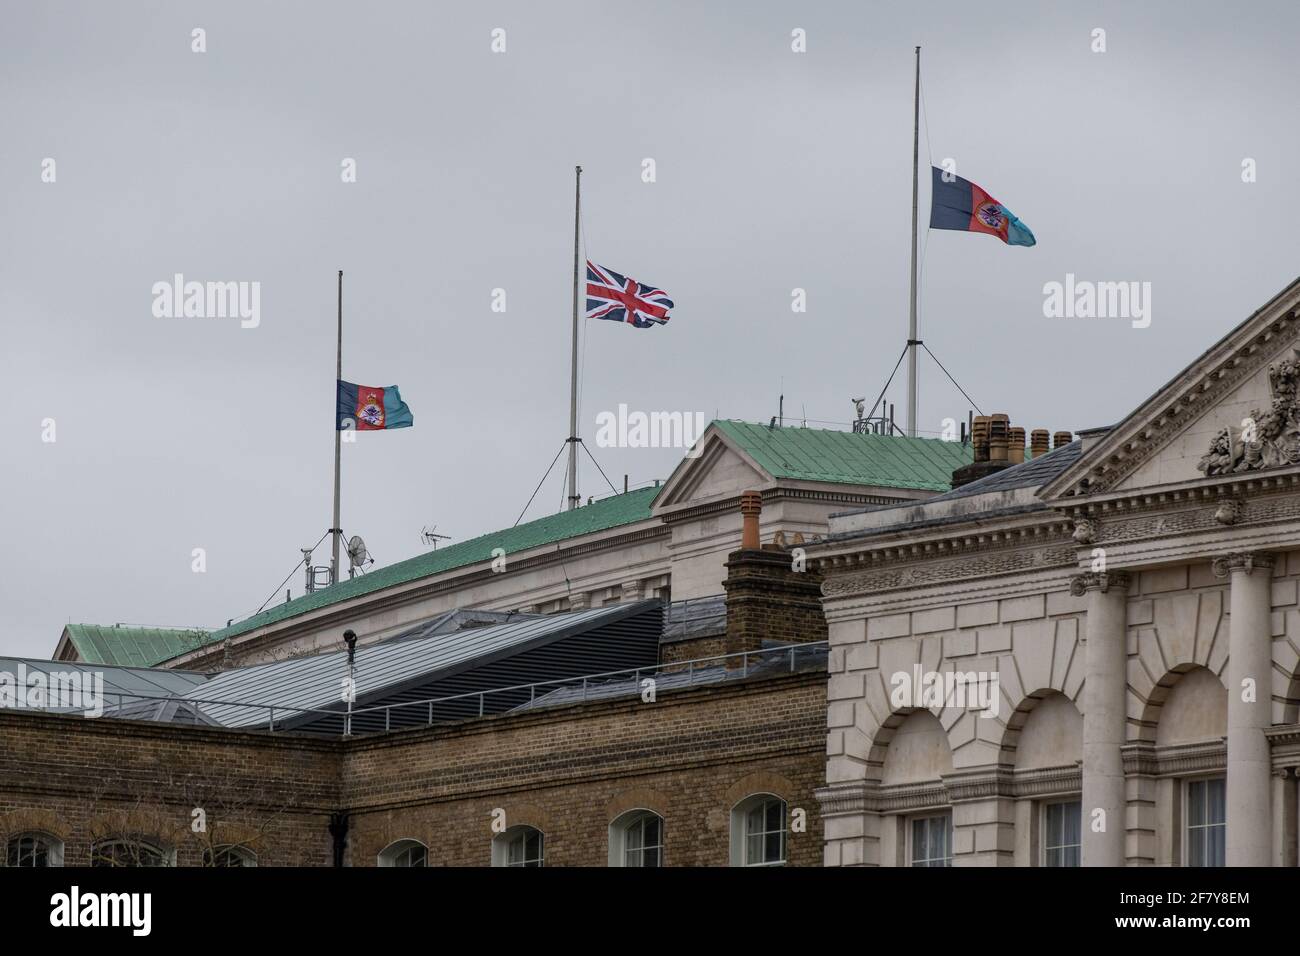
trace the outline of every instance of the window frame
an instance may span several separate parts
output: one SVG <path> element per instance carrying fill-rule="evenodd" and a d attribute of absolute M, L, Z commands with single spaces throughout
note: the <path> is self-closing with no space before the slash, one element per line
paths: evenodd
<path fill-rule="evenodd" d="M 942 810 L 917 814 L 907 817 L 907 866 L 913 868 L 950 868 L 953 864 L 953 816 L 950 808 Z M 945 831 L 946 857 L 928 857 L 918 861 L 915 855 L 915 829 L 917 824 L 940 819 L 944 820 L 946 824 Z M 941 865 L 935 866 L 941 860 Z"/>
<path fill-rule="evenodd" d="M 209 868 L 224 868 L 257 867 L 257 854 L 249 848 L 241 844 L 219 844 L 202 849 L 203 866 Z M 238 863 L 219 863 L 214 861 L 222 857 L 238 859 Z"/>
<path fill-rule="evenodd" d="M 377 854 L 376 865 L 380 867 L 403 868 L 409 868 L 428 867 L 428 847 L 420 840 L 408 837 L 395 840 L 388 844 Z M 409 860 L 411 854 L 418 849 L 423 854 L 423 862 L 418 864 L 408 862 L 404 864 L 398 861 L 404 858 Z"/>
<path fill-rule="evenodd" d="M 644 855 L 647 850 L 657 850 L 658 862 L 651 867 L 664 867 L 664 846 L 666 822 L 662 814 L 644 807 L 629 809 L 619 815 L 609 824 L 608 858 L 608 866 L 622 868 L 646 867 L 645 861 L 631 866 L 627 861 L 628 852 L 638 852 Z M 629 850 L 627 842 L 627 834 L 632 827 L 641 826 L 643 834 L 646 821 L 652 818 L 658 821 L 658 841 L 647 847 L 643 841 L 639 850 Z"/>
<path fill-rule="evenodd" d="M 1179 786 L 1182 813 L 1181 832 L 1182 866 L 1189 868 L 1218 868 L 1226 866 L 1226 774 L 1213 774 L 1183 778 Z M 1192 788 L 1195 784 L 1219 783 L 1223 788 L 1223 819 L 1218 822 L 1193 825 L 1191 821 Z M 1222 832 L 1224 844 L 1223 862 L 1216 864 L 1193 864 L 1191 860 L 1194 828 L 1207 834 L 1216 828 Z M 1207 792 L 1207 812 L 1208 810 L 1208 790 Z"/>
<path fill-rule="evenodd" d="M 507 868 L 540 868 L 545 866 L 546 840 L 545 832 L 539 828 L 528 824 L 517 824 L 494 836 L 491 842 L 491 866 Z M 523 858 L 517 862 L 510 861 L 510 846 L 517 839 L 524 839 Z M 531 832 L 538 836 L 538 855 L 534 858 L 528 856 L 527 839 Z"/>
<path fill-rule="evenodd" d="M 91 856 L 90 867 L 95 868 L 163 868 L 176 866 L 175 851 L 143 838 L 115 836 L 95 841 L 91 846 Z M 139 848 L 135 851 L 138 860 L 142 851 L 155 855 L 158 859 L 159 863 L 129 863 L 105 862 L 101 854 L 104 849 L 113 846 L 133 846 Z"/>
<path fill-rule="evenodd" d="M 2 865 L 18 868 L 49 868 L 62 867 L 64 863 L 64 841 L 48 831 L 38 830 L 23 830 L 7 835 L 4 850 Z M 20 863 L 13 864 L 9 862 L 11 847 L 22 840 L 40 841 L 43 845 L 47 862 L 41 867 L 37 867 L 35 863 L 28 867 Z"/>
<path fill-rule="evenodd" d="M 730 851 L 731 865 L 739 867 L 770 867 L 787 865 L 789 850 L 789 802 L 784 798 L 772 792 L 759 792 L 748 795 L 734 805 L 731 811 L 731 844 Z M 749 860 L 749 841 L 754 836 L 768 837 L 780 833 L 780 853 L 778 859 L 753 862 Z M 781 830 L 766 830 L 766 808 L 772 803 L 780 804 L 781 812 Z M 756 834 L 750 832 L 749 817 L 757 809 L 764 810 L 764 829 Z M 766 838 L 762 842 L 766 847 Z"/>
<path fill-rule="evenodd" d="M 1074 868 L 1063 865 L 1054 866 L 1048 862 L 1050 853 L 1054 849 L 1063 851 L 1073 848 L 1077 849 L 1078 862 L 1073 866 L 1078 867 L 1082 865 L 1082 834 L 1083 830 L 1082 801 L 1081 796 L 1062 796 L 1044 800 L 1040 802 L 1039 821 L 1040 851 L 1037 865 L 1044 868 Z M 1075 844 L 1062 843 L 1054 847 L 1050 843 L 1049 809 L 1053 807 L 1075 805 L 1079 808 L 1079 842 Z"/>

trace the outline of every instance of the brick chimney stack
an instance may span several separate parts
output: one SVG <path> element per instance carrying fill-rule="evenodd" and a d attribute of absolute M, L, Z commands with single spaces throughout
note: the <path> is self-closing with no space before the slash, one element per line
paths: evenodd
<path fill-rule="evenodd" d="M 1001 413 L 975 417 L 972 424 L 973 462 L 952 472 L 952 487 L 956 488 L 995 472 L 1024 461 L 1024 428 L 1011 428 L 1009 416 Z"/>
<path fill-rule="evenodd" d="M 739 497 L 742 520 L 742 547 L 728 555 L 724 582 L 726 613 L 725 653 L 760 650 L 764 640 L 803 642 L 827 640 L 828 631 L 821 604 L 821 576 L 802 560 L 799 545 L 787 548 L 774 544 L 760 547 L 758 526 L 761 509 L 761 494 L 748 490 Z M 728 668 L 740 668 L 744 660 L 737 658 L 728 661 Z"/>

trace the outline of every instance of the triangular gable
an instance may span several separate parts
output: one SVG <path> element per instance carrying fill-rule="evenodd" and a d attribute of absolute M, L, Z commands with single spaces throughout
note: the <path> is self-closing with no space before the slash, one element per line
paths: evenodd
<path fill-rule="evenodd" d="M 1300 283 L 1298 279 L 1249 317 L 1092 445 L 1086 447 L 1078 462 L 1043 487 L 1039 495 L 1050 500 L 1116 492 L 1131 488 L 1173 484 L 1214 475 L 1222 467 L 1213 461 L 1206 468 L 1201 462 L 1217 441 L 1224 445 L 1235 443 L 1235 464 L 1228 463 L 1229 472 L 1247 458 L 1254 458 L 1239 470 L 1248 471 L 1294 462 L 1278 460 L 1276 451 L 1261 452 L 1262 441 L 1247 455 L 1240 444 L 1243 419 L 1261 420 L 1257 427 L 1272 427 L 1265 418 L 1272 408 L 1278 385 L 1284 393 L 1292 393 L 1285 382 L 1277 383 L 1281 363 L 1296 359 L 1299 325 Z M 1300 400 L 1283 398 L 1294 407 L 1283 410 L 1284 416 L 1300 422 Z M 1270 443 L 1275 449 L 1283 438 Z"/>
<path fill-rule="evenodd" d="M 773 477 L 714 423 L 710 424 L 687 456 L 680 461 L 668 479 L 653 505 L 652 512 L 656 514 L 677 505 L 733 496 L 747 490 L 761 490 L 774 481 Z"/>

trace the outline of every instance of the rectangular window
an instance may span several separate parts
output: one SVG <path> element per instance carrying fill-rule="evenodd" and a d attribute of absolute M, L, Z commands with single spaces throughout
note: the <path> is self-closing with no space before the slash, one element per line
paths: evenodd
<path fill-rule="evenodd" d="M 1045 804 L 1043 815 L 1044 839 L 1044 867 L 1078 867 L 1081 863 L 1081 801 L 1073 800 Z"/>
<path fill-rule="evenodd" d="M 1187 865 L 1194 867 L 1225 867 L 1225 839 L 1226 825 L 1225 782 L 1222 778 L 1189 781 L 1186 786 L 1186 813 Z"/>
<path fill-rule="evenodd" d="M 911 823 L 911 866 L 916 867 L 949 867 L 952 861 L 951 812 L 940 815 L 913 819 Z"/>

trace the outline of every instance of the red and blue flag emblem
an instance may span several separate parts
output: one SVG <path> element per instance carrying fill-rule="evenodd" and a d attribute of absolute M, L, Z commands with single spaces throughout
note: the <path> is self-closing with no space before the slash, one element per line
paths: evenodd
<path fill-rule="evenodd" d="M 336 430 L 382 430 L 413 426 L 413 416 L 408 406 L 402 399 L 397 386 L 371 387 L 337 380 Z"/>
<path fill-rule="evenodd" d="M 932 207 L 930 228 L 976 232 L 995 236 L 1010 245 L 1033 246 L 1036 240 L 1031 230 L 1004 206 L 975 183 L 932 166 Z"/>
<path fill-rule="evenodd" d="M 669 319 L 668 311 L 674 304 L 662 290 L 629 278 L 587 260 L 587 317 L 628 323 L 637 328 L 647 328 L 657 324 L 666 324 Z"/>

